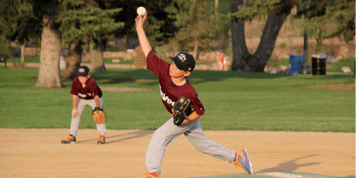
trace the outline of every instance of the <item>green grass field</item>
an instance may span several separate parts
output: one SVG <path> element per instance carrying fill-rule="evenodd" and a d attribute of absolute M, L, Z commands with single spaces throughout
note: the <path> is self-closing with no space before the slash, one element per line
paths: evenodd
<path fill-rule="evenodd" d="M 350 76 L 323 76 L 301 75 L 291 76 L 282 74 L 206 71 L 194 71 L 189 79 L 198 93 L 206 111 L 201 120 L 201 124 L 204 130 L 258 130 L 281 131 L 306 131 L 329 132 L 355 132 L 355 91 L 345 90 L 329 90 L 321 88 L 308 88 L 313 85 L 340 84 L 353 84 L 354 78 Z M 69 128 L 70 123 L 72 104 L 70 90 L 72 81 L 63 82 L 64 88 L 59 89 L 41 88 L 35 88 L 38 74 L 38 68 L 28 68 L 17 70 L 1 66 L 0 71 L 0 128 Z M 103 91 L 104 106 L 108 116 L 107 129 L 155 129 L 162 125 L 170 116 L 163 105 L 160 98 L 158 82 L 155 75 L 148 70 L 120 69 L 110 69 L 104 73 L 93 72 L 92 75 L 101 87 L 123 87 L 146 88 L 151 90 L 147 92 L 113 92 Z M 84 112 L 79 128 L 96 128 L 91 118 L 91 110 L 89 106 Z"/>

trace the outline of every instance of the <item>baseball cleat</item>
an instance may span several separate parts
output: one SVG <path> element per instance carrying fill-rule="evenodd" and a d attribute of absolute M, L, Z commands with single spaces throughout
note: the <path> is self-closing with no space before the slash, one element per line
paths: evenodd
<path fill-rule="evenodd" d="M 67 135 L 65 139 L 61 141 L 62 144 L 75 143 L 76 143 L 76 137 L 72 135 L 69 134 L 68 137 Z"/>
<path fill-rule="evenodd" d="M 160 178 L 160 175 L 155 173 L 150 173 L 149 171 L 146 173 L 142 173 L 144 174 L 144 178 Z"/>
<path fill-rule="evenodd" d="M 98 139 L 97 144 L 105 144 L 105 136 L 101 134 L 99 134 L 99 141 Z"/>
<path fill-rule="evenodd" d="M 234 164 L 237 170 L 237 167 L 240 167 L 246 170 L 249 174 L 253 174 L 253 171 L 252 164 L 249 159 L 248 157 L 248 153 L 247 153 L 245 148 L 241 150 L 236 152 L 236 156 L 233 164 L 233 166 Z"/>

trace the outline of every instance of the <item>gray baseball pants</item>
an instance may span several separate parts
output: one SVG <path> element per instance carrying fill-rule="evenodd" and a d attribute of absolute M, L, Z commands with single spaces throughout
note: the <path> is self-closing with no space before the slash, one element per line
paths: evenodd
<path fill-rule="evenodd" d="M 74 136 L 76 136 L 78 130 L 81 117 L 82 114 L 84 110 L 87 105 L 91 107 L 94 111 L 94 109 L 96 106 L 94 99 L 87 100 L 78 98 L 77 108 L 78 112 L 78 115 L 74 118 L 71 119 L 70 134 Z M 105 123 L 103 124 L 96 124 L 96 125 L 98 132 L 99 133 L 105 135 L 106 131 L 106 127 Z M 100 106 L 103 107 L 103 103 L 102 98 L 99 98 L 100 102 Z"/>
<path fill-rule="evenodd" d="M 209 139 L 205 137 L 204 133 L 200 125 L 200 118 L 196 120 L 186 124 L 178 126 L 174 125 L 172 117 L 163 125 L 155 131 L 152 137 L 146 152 L 145 161 L 146 166 L 147 170 L 153 173 L 161 174 L 161 169 L 160 169 L 164 154 L 165 150 L 169 143 L 179 136 L 179 135 L 184 134 L 197 150 L 201 152 L 205 153 L 222 160 L 231 163 L 235 160 L 235 151 L 218 144 Z"/>

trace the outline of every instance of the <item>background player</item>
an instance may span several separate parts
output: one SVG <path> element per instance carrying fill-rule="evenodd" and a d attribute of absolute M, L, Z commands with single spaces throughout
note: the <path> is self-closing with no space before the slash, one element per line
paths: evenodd
<path fill-rule="evenodd" d="M 93 110 L 97 107 L 102 109 L 103 105 L 102 96 L 102 91 L 91 76 L 88 66 L 80 66 L 78 70 L 77 77 L 73 79 L 72 87 L 70 93 L 72 94 L 73 108 L 71 113 L 72 115 L 70 130 L 69 135 L 65 139 L 60 142 L 63 143 L 76 143 L 76 136 L 78 129 L 82 113 L 88 104 Z M 99 144 L 105 144 L 105 139 L 106 127 L 105 123 L 101 124 L 96 124 L 97 129 L 99 133 L 99 140 L 96 142 Z"/>
<path fill-rule="evenodd" d="M 195 61 L 192 55 L 181 51 L 176 57 L 172 58 L 174 62 L 170 64 L 164 61 L 155 55 L 152 50 L 143 28 L 144 23 L 147 16 L 147 12 L 142 19 L 139 14 L 135 20 L 136 22 L 136 28 L 142 50 L 147 58 L 147 68 L 153 72 L 159 79 L 160 85 L 160 92 L 162 101 L 166 108 L 170 114 L 174 104 L 180 97 L 184 96 L 192 101 L 195 111 L 188 116 L 190 120 L 184 120 L 182 124 L 178 126 L 173 123 L 173 118 L 171 118 L 163 125 L 155 131 L 152 137 L 147 150 L 145 160 L 146 167 L 149 171 L 145 174 L 145 178 L 155 178 L 160 177 L 161 169 L 160 169 L 165 150 L 169 143 L 183 133 L 193 145 L 197 149 L 202 152 L 232 163 L 237 167 L 241 167 L 251 174 L 253 173 L 252 167 L 245 149 L 236 152 L 216 143 L 205 137 L 205 136 L 199 122 L 201 117 L 205 111 L 203 106 L 198 97 L 196 92 L 187 79 L 187 78 L 191 73 L 195 66 Z"/>
<path fill-rule="evenodd" d="M 223 51 L 222 53 L 221 51 L 218 61 L 220 67 L 219 68 L 220 71 L 223 71 L 225 66 L 224 66 L 226 62 L 224 55 Z"/>

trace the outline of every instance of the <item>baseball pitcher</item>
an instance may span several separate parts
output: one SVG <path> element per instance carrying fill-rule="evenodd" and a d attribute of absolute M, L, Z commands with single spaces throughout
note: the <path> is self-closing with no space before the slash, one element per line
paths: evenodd
<path fill-rule="evenodd" d="M 168 112 L 170 112 L 172 117 L 164 124 L 155 131 L 148 146 L 145 158 L 145 162 L 148 172 L 143 174 L 145 178 L 159 178 L 161 173 L 161 165 L 165 151 L 168 144 L 180 135 L 184 134 L 197 150 L 223 160 L 233 163 L 236 167 L 240 167 L 246 170 L 249 174 L 253 174 L 252 166 L 245 148 L 236 152 L 214 142 L 205 136 L 199 122 L 201 117 L 205 111 L 203 106 L 196 92 L 190 83 L 187 78 L 191 73 L 195 66 L 195 61 L 192 55 L 185 52 L 181 52 L 173 58 L 173 62 L 170 64 L 164 61 L 155 55 L 145 34 L 143 27 L 147 14 L 147 12 L 142 18 L 139 14 L 136 19 L 136 29 L 141 47 L 147 59 L 147 69 L 151 70 L 159 79 L 160 95 L 162 101 Z"/>

